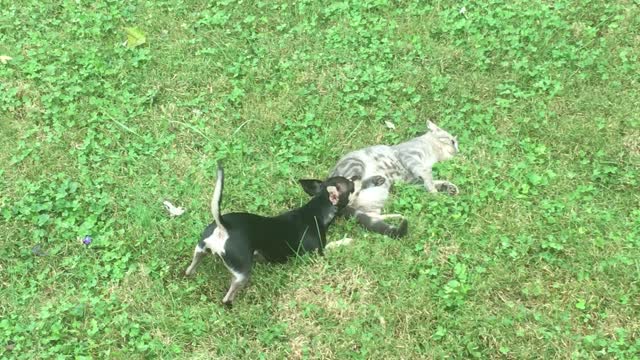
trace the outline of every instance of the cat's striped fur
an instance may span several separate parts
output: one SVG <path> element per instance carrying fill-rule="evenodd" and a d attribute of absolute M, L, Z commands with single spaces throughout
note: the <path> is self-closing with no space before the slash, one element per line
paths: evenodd
<path fill-rule="evenodd" d="M 450 159 L 458 153 L 458 144 L 457 139 L 428 120 L 428 132 L 423 135 L 402 143 L 393 146 L 381 145 L 376 145 L 354 151 L 341 158 L 329 176 L 343 176 L 348 178 L 357 175 L 366 178 L 378 175 L 384 177 L 385 181 L 382 185 L 362 190 L 346 210 L 344 214 L 354 216 L 364 226 L 373 231 L 393 237 L 401 237 L 407 234 L 407 222 L 402 215 L 394 214 L 381 214 L 382 208 L 389 195 L 389 190 L 395 181 L 401 181 L 423 184 L 428 192 L 446 191 L 453 194 L 458 193 L 458 188 L 448 181 L 432 180 L 432 167 L 438 162 Z M 402 221 L 398 227 L 388 224 L 383 220 L 393 217 L 402 218 Z"/>

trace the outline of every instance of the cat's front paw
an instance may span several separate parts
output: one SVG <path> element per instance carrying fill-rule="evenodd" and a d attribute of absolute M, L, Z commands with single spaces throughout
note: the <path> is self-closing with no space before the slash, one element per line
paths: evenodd
<path fill-rule="evenodd" d="M 372 181 L 375 186 L 379 186 L 383 185 L 386 181 L 386 179 L 382 176 L 378 175 L 372 177 Z"/>
<path fill-rule="evenodd" d="M 438 182 L 434 182 L 434 184 L 438 192 L 445 192 L 449 194 L 450 195 L 458 195 L 459 191 L 458 187 L 454 184 L 450 182 L 446 181 L 436 181 Z"/>

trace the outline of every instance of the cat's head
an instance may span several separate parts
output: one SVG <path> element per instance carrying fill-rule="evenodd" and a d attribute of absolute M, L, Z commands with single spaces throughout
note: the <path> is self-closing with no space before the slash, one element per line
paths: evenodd
<path fill-rule="evenodd" d="M 436 140 L 436 144 L 440 148 L 443 158 L 439 160 L 447 160 L 455 156 L 459 151 L 457 138 L 453 136 L 446 131 L 440 128 L 434 123 L 431 121 L 427 121 L 427 124 L 429 131 L 426 135 L 428 135 Z"/>

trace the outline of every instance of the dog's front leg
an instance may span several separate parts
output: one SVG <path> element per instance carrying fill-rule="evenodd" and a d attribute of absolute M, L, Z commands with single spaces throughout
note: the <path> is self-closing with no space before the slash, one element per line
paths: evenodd
<path fill-rule="evenodd" d="M 378 217 L 383 220 L 390 219 L 404 219 L 404 216 L 400 214 L 382 214 L 378 215 Z"/>
<path fill-rule="evenodd" d="M 334 248 L 351 244 L 353 241 L 353 239 L 351 238 L 345 238 L 337 241 L 333 241 L 326 245 L 325 249 L 329 250 Z"/>

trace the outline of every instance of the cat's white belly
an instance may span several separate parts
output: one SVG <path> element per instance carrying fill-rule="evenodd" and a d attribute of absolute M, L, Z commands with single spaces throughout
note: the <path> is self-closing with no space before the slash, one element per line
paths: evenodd
<path fill-rule="evenodd" d="M 365 189 L 360 192 L 354 202 L 350 206 L 359 210 L 366 213 L 371 212 L 379 212 L 383 207 L 386 200 L 389 195 L 389 188 L 384 186 L 378 186 Z"/>

